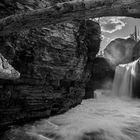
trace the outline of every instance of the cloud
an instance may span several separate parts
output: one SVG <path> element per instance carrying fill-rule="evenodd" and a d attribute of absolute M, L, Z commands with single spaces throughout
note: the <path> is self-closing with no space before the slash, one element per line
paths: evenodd
<path fill-rule="evenodd" d="M 100 19 L 100 21 L 102 32 L 112 33 L 118 30 L 120 30 L 124 27 L 126 26 L 124 25 L 128 24 L 124 21 L 125 17 L 104 17 Z"/>

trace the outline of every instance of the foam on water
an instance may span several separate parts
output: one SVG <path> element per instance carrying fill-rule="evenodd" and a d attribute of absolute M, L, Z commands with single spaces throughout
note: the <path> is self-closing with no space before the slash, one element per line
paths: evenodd
<path fill-rule="evenodd" d="M 132 97 L 132 92 L 133 86 L 132 88 L 133 84 L 133 80 L 136 74 L 136 68 L 138 67 L 136 67 L 139 62 L 139 60 L 134 60 L 136 61 L 126 64 L 121 64 L 117 66 L 115 71 L 115 75 L 114 79 L 112 92 L 114 96 L 123 97 Z"/>
<path fill-rule="evenodd" d="M 135 70 L 138 60 L 128 64 L 120 65 L 116 68 L 116 72 L 114 81 L 113 86 L 113 90 L 109 94 L 103 95 L 107 92 L 103 91 L 95 91 L 96 99 L 84 100 L 82 104 L 70 110 L 62 115 L 55 116 L 48 119 L 43 119 L 32 124 L 23 126 L 24 127 L 13 128 L 9 131 L 5 133 L 5 135 L 1 140 L 140 140 L 140 100 L 130 98 L 132 95 L 132 78 L 135 74 Z M 121 97 L 128 97 L 126 98 L 119 98 Z M 113 94 L 115 96 L 110 96 Z"/>
<path fill-rule="evenodd" d="M 62 115 L 55 116 L 48 119 L 43 119 L 34 123 L 35 124 L 25 125 L 24 127 L 14 128 L 8 132 L 6 136 L 10 137 L 13 140 L 69 140 L 139 140 L 140 138 L 140 101 L 138 100 L 133 100 L 129 99 L 125 100 L 116 98 L 115 99 L 103 96 L 98 99 L 96 99 L 84 100 L 81 105 L 78 106 L 70 110 Z M 6 137 L 5 139 L 1 139 L 3 140 L 7 140 Z"/>

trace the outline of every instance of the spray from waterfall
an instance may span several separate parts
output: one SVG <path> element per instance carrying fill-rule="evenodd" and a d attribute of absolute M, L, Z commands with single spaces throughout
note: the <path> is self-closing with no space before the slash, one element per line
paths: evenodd
<path fill-rule="evenodd" d="M 136 76 L 136 71 L 137 65 L 139 62 L 139 60 L 136 60 L 132 62 L 127 64 L 121 64 L 116 67 L 114 81 L 113 80 L 113 85 L 112 92 L 113 96 L 120 97 L 128 97 L 128 98 L 132 97 L 132 93 L 134 77 Z"/>

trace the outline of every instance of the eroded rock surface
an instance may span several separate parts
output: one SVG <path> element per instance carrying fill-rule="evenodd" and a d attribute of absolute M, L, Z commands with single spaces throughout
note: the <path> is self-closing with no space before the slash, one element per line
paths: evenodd
<path fill-rule="evenodd" d="M 80 103 L 85 94 L 85 86 L 86 88 L 86 92 L 90 90 L 86 84 L 90 79 L 92 74 L 91 71 L 92 65 L 92 61 L 95 57 L 99 49 L 100 41 L 100 28 L 99 24 L 91 20 L 84 20 L 82 21 L 72 21 L 68 23 L 57 24 L 45 27 L 37 28 L 33 28 L 29 30 L 25 30 L 19 33 L 13 33 L 8 36 L 4 36 L 0 38 L 1 45 L 4 49 L 0 49 L 0 51 L 10 64 L 21 73 L 20 79 L 13 82 L 6 80 L 7 81 L 0 80 L 0 94 L 3 98 L 0 98 L 0 119 L 0 126 L 14 122 L 17 123 L 19 119 L 24 121 L 39 117 L 46 117 L 64 112 Z M 41 0 L 18 1 L 9 0 L 7 1 L 1 1 L 0 4 L 1 9 L 0 14 L 0 18 L 3 18 L 12 14 L 26 12 L 51 6 L 58 2 L 64 2 L 68 0 L 62 0 L 58 1 L 54 0 Z"/>
<path fill-rule="evenodd" d="M 85 94 L 86 82 L 90 80 L 91 74 L 91 70 L 92 66 L 91 62 L 94 58 L 99 49 L 100 39 L 100 26 L 96 23 L 90 20 L 85 21 L 81 21 L 77 22 L 65 23 L 57 25 L 53 25 L 48 27 L 43 27 L 40 29 L 33 29 L 16 34 L 12 34 L 7 40 L 13 45 L 14 53 L 11 58 L 9 55 L 5 54 L 5 56 L 9 56 L 9 60 L 12 64 L 21 74 L 21 78 L 14 82 L 8 81 L 2 82 L 1 91 L 1 95 L 4 96 L 1 104 L 0 113 L 2 120 L 0 120 L 0 125 L 7 124 L 19 120 L 23 120 L 40 117 L 46 117 L 64 112 L 80 103 Z"/>
<path fill-rule="evenodd" d="M 7 79 L 11 80 L 18 79 L 20 77 L 20 73 L 14 69 L 2 55 L 1 53 L 0 55 L 0 79 Z"/>
<path fill-rule="evenodd" d="M 104 51 L 104 54 L 106 58 L 107 58 L 115 65 L 128 63 L 133 61 L 133 49 L 136 43 L 137 42 L 130 38 L 126 39 L 118 38 L 114 40 L 109 43 L 109 44 Z"/>
<path fill-rule="evenodd" d="M 133 50 L 133 60 L 135 60 L 139 58 L 140 56 L 140 41 L 138 41 L 134 47 Z"/>
<path fill-rule="evenodd" d="M 109 60 L 103 57 L 97 57 L 91 62 L 93 63 L 92 68 L 92 74 L 91 78 L 87 83 L 88 87 L 90 87 L 88 88 L 93 90 L 90 92 L 88 92 L 88 95 L 87 93 L 85 98 L 93 98 L 94 96 L 94 91 L 97 89 L 110 89 L 112 88 L 112 84 L 115 72 L 115 66 L 113 65 L 112 64 Z"/>

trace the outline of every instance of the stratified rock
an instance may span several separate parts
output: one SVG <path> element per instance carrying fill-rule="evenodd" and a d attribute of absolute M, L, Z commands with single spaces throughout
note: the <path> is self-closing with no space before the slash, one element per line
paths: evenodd
<path fill-rule="evenodd" d="M 140 56 L 139 59 L 136 59 L 136 57 L 138 57 L 139 51 L 139 50 L 140 49 L 136 48 L 138 52 L 137 51 L 137 56 L 135 54 L 135 58 L 134 56 L 135 60 L 133 66 L 133 72 L 132 79 L 133 77 L 132 86 L 132 92 L 133 90 L 132 94 L 134 98 L 140 98 Z M 136 46 L 137 48 L 139 43 L 139 41 Z"/>
<path fill-rule="evenodd" d="M 112 87 L 112 83 L 114 78 L 115 70 L 115 66 L 113 65 L 112 64 L 109 60 L 103 57 L 99 57 L 95 58 L 93 62 L 93 66 L 92 73 L 93 75 L 91 79 L 92 79 L 92 83 L 89 85 L 93 87 L 93 90 L 100 89 L 111 89 Z M 93 96 L 93 93 L 92 94 Z"/>
<path fill-rule="evenodd" d="M 55 2 L 63 2 L 58 4 L 57 4 L 48 8 L 46 8 L 47 6 L 41 10 L 36 10 L 31 12 L 20 14 L 13 15 L 7 18 L 0 20 L 1 31 L 0 32 L 0 36 L 8 35 L 8 34 L 16 31 L 17 32 L 35 27 L 39 27 L 47 25 L 56 24 L 64 22 L 66 22 L 77 19 L 81 20 L 87 18 L 85 19 L 107 16 L 131 16 L 135 18 L 139 18 L 140 16 L 139 5 L 140 7 L 140 2 L 136 0 L 129 1 L 123 0 L 118 0 L 114 2 L 114 0 L 107 0 L 109 1 L 103 0 L 98 1 L 88 0 L 74 1 L 70 2 L 66 0 L 62 0 L 56 1 L 58 0 L 52 0 Z M 38 5 L 40 1 L 42 4 L 42 0 L 31 0 L 23 2 L 23 0 L 21 5 L 19 5 L 20 9 L 23 9 L 24 9 L 24 5 L 23 8 L 22 8 L 22 4 L 30 4 L 34 6 Z M 5 3 L 9 3 L 13 2 L 16 6 L 15 2 L 19 2 L 19 0 L 8 0 L 9 1 Z M 29 6 L 29 9 L 32 9 L 31 6 Z M 47 1 L 43 0 L 43 2 L 45 1 L 46 2 Z M 3 2 L 2 5 L 3 7 Z"/>
<path fill-rule="evenodd" d="M 14 69 L 2 55 L 1 53 L 0 55 L 0 79 L 7 79 L 12 80 L 16 79 L 20 77 L 20 73 Z"/>
<path fill-rule="evenodd" d="M 133 60 L 135 60 L 139 58 L 140 56 L 140 41 L 138 41 L 134 47 L 133 50 Z"/>
<path fill-rule="evenodd" d="M 1 45 L 4 49 L 0 49 L 0 51 L 7 60 L 11 64 L 21 73 L 20 79 L 13 82 L 9 81 L 0 81 L 0 118 L 4 118 L 0 120 L 0 126 L 11 123 L 25 120 L 24 121 L 39 117 L 46 117 L 64 112 L 80 103 L 85 94 L 85 87 L 87 87 L 86 82 L 90 80 L 91 75 L 91 71 L 90 67 L 92 67 L 91 61 L 95 58 L 97 51 L 98 53 L 100 42 L 100 25 L 91 20 L 84 20 L 82 21 L 72 21 L 68 23 L 65 23 L 37 28 L 33 28 L 29 30 L 25 30 L 19 33 L 12 33 L 8 36 L 2 37 L 0 39 Z M 0 18 L 3 18 L 13 14 L 28 12 L 34 10 L 48 7 L 53 5 L 59 2 L 65 2 L 70 0 L 7 0 L 3 1 L 3 0 L 0 3 L 1 12 L 0 10 Z"/>
<path fill-rule="evenodd" d="M 2 120 L 0 120 L 0 125 L 11 123 L 20 120 L 25 120 L 40 117 L 46 117 L 64 112 L 80 103 L 85 94 L 85 87 L 86 82 L 90 79 L 91 72 L 90 65 L 92 68 L 91 62 L 94 58 L 99 49 L 100 39 L 100 25 L 90 20 L 85 21 L 66 23 L 54 25 L 47 27 L 43 27 L 40 29 L 33 29 L 24 31 L 18 34 L 12 34 L 8 39 L 10 43 L 14 45 L 14 52 L 10 59 L 9 59 L 12 64 L 21 74 L 21 78 L 13 83 L 14 82 L 5 82 L 1 87 L 1 104 L 0 113 Z"/>
<path fill-rule="evenodd" d="M 95 23 L 90 20 L 84 23 L 87 25 L 87 28 L 83 28 L 85 27 L 81 26 L 80 31 L 82 35 L 80 41 L 81 46 L 86 46 L 87 50 L 87 62 L 85 68 L 86 73 L 85 74 L 86 80 L 85 84 L 86 82 L 85 91 L 85 97 L 84 97 L 85 99 L 92 98 L 93 98 L 93 89 L 94 91 L 93 87 L 92 82 L 93 84 L 93 78 L 92 80 L 93 75 L 92 71 L 94 67 L 93 64 L 94 66 L 94 60 L 96 56 L 97 52 L 98 53 L 101 40 L 100 36 L 101 34 L 101 29 L 99 24 L 97 23 Z"/>
<path fill-rule="evenodd" d="M 133 49 L 136 43 L 137 42 L 130 38 L 126 39 L 118 38 L 110 42 L 108 46 L 105 48 L 104 52 L 104 56 L 108 59 L 114 64 L 116 65 L 121 64 L 129 63 L 129 62 L 133 61 Z"/>

